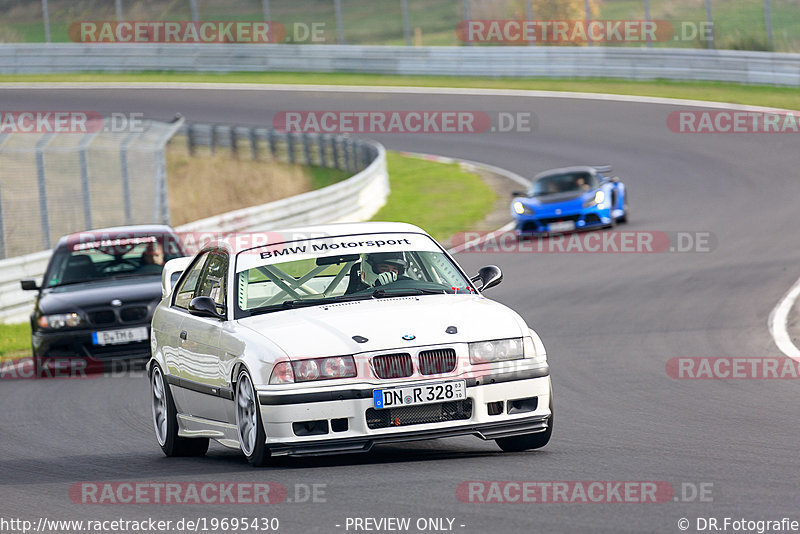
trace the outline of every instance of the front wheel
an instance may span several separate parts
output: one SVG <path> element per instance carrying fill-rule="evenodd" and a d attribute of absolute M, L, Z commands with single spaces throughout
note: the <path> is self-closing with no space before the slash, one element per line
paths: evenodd
<path fill-rule="evenodd" d="M 260 412 L 258 398 L 247 370 L 243 370 L 239 373 L 236 385 L 236 393 L 235 397 L 237 432 L 241 449 L 250 464 L 257 467 L 266 466 L 270 457 L 270 452 L 266 445 L 266 437 Z"/>
<path fill-rule="evenodd" d="M 152 411 L 154 427 L 158 443 L 166 456 L 171 457 L 202 456 L 206 454 L 209 444 L 209 438 L 186 438 L 178 436 L 177 411 L 169 388 L 164 379 L 160 366 L 155 363 L 151 376 L 151 389 Z"/>

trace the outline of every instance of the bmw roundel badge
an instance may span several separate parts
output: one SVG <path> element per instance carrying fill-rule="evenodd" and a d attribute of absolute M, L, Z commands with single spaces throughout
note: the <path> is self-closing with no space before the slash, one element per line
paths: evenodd
<path fill-rule="evenodd" d="M 416 337 L 415 335 L 407 334 L 402 337 L 403 341 L 404 340 L 410 341 L 416 339 Z"/>

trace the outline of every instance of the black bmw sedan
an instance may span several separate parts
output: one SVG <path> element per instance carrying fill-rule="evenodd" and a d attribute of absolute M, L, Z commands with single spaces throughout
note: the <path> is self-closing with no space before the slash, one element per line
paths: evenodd
<path fill-rule="evenodd" d="M 80 361 L 83 368 L 94 369 L 113 361 L 146 360 L 150 355 L 149 331 L 153 310 L 161 298 L 161 273 L 165 262 L 184 255 L 178 236 L 169 226 L 152 225 L 108 228 L 73 234 L 61 238 L 55 248 L 45 273 L 42 285 L 38 286 L 35 280 L 21 280 L 22 289 L 39 291 L 31 319 L 33 357 L 37 376 L 44 376 L 57 361 Z"/>

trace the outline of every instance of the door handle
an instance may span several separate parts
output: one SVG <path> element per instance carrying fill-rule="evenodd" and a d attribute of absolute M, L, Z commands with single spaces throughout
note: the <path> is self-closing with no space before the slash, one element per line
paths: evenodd
<path fill-rule="evenodd" d="M 187 331 L 181 331 L 180 334 L 180 339 L 186 341 L 188 336 Z"/>

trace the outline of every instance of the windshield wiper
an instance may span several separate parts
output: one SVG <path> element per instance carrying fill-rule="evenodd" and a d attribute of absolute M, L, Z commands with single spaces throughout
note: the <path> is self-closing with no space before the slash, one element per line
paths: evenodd
<path fill-rule="evenodd" d="M 323 298 L 288 300 L 278 304 L 260 307 L 249 310 L 251 314 L 255 314 L 282 310 L 283 309 L 293 309 L 311 306 L 323 305 L 332 303 L 352 301 L 372 299 L 372 295 L 340 295 L 342 296 Z"/>
<path fill-rule="evenodd" d="M 392 297 L 409 296 L 435 294 L 444 294 L 447 292 L 443 289 L 439 290 L 424 288 L 414 288 L 406 289 L 388 290 L 380 288 L 374 291 L 371 295 L 375 298 L 383 298 Z"/>

